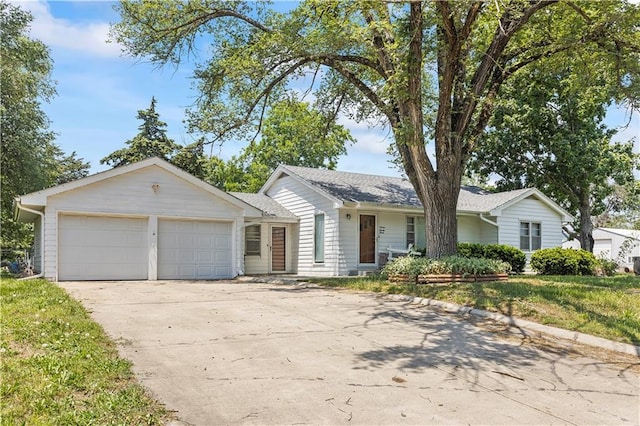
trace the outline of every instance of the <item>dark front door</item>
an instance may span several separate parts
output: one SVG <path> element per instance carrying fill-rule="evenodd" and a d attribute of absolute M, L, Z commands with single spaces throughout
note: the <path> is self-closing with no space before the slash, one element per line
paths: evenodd
<path fill-rule="evenodd" d="M 271 227 L 271 268 L 272 272 L 284 272 L 286 269 L 285 244 L 286 228 L 284 227 Z"/>
<path fill-rule="evenodd" d="M 360 252 L 359 250 L 361 264 L 376 264 L 375 254 L 376 219 L 374 215 L 360 215 Z"/>

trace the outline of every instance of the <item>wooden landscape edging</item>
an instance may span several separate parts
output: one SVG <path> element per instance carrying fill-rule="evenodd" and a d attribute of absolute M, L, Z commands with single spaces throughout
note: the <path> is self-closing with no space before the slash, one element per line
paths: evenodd
<path fill-rule="evenodd" d="M 456 274 L 439 274 L 419 275 L 412 279 L 407 275 L 398 274 L 396 275 L 389 275 L 388 280 L 392 282 L 412 283 L 421 284 L 441 283 L 464 282 L 480 282 L 503 281 L 508 281 L 508 274 L 503 274 L 468 275 Z"/>

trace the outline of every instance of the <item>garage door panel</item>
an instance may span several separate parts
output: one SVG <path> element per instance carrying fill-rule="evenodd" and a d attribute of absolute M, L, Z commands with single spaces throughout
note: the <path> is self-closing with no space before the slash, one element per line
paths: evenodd
<path fill-rule="evenodd" d="M 230 278 L 232 274 L 231 237 L 232 227 L 230 223 L 210 221 L 189 221 L 163 219 L 159 221 L 158 236 L 158 279 L 209 279 Z"/>
<path fill-rule="evenodd" d="M 148 279 L 147 220 L 142 218 L 134 218 L 91 216 L 59 215 L 59 241 L 58 280 L 125 280 Z"/>

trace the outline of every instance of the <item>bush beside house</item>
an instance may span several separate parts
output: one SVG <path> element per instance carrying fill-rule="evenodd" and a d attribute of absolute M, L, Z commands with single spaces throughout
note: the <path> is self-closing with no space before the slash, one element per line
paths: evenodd
<path fill-rule="evenodd" d="M 475 243 L 458 243 L 458 255 L 467 258 L 481 258 L 498 260 L 510 264 L 511 268 L 511 272 L 520 273 L 524 271 L 526 260 L 526 254 L 521 250 L 511 246 L 500 244 L 484 244 L 486 245 Z"/>
<path fill-rule="evenodd" d="M 536 251 L 531 255 L 531 268 L 542 275 L 594 275 L 597 264 L 597 260 L 593 253 L 583 250 L 556 248 L 549 248 Z"/>

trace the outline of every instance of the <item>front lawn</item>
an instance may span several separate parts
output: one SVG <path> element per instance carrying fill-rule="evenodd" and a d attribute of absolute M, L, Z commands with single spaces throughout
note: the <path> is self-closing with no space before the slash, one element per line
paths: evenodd
<path fill-rule="evenodd" d="M 119 358 L 115 346 L 79 303 L 68 296 L 62 289 L 47 281 L 39 279 L 24 281 L 3 278 L 0 287 L 1 323 L 0 340 L 1 374 L 0 395 L 1 407 L 0 416 L 2 425 L 25 424 L 106 424 L 130 425 L 159 424 L 169 418 L 165 408 L 150 398 L 134 378 L 129 361 Z"/>
<path fill-rule="evenodd" d="M 549 325 L 601 337 L 620 342 L 640 345 L 640 278 L 628 275 L 611 277 L 537 276 L 513 276 L 506 282 L 476 283 L 457 283 L 446 285 L 423 285 L 391 283 L 378 277 L 319 279 L 313 281 L 327 286 L 393 294 L 402 294 L 444 301 L 500 313 Z"/>

